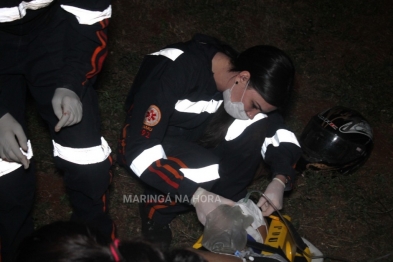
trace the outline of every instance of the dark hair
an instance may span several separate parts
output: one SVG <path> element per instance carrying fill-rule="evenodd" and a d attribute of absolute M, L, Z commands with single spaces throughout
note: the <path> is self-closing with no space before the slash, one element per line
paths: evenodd
<path fill-rule="evenodd" d="M 230 70 L 236 72 L 247 71 L 251 74 L 249 86 L 254 88 L 264 99 L 268 103 L 277 107 L 281 107 L 288 101 L 292 88 L 294 76 L 294 67 L 290 58 L 281 50 L 275 47 L 266 45 L 259 45 L 250 48 L 239 54 L 238 58 L 232 59 L 233 68 Z"/>
<path fill-rule="evenodd" d="M 207 260 L 200 255 L 195 252 L 191 251 L 187 249 L 178 248 L 173 250 L 168 254 L 168 261 L 175 262 L 207 262 Z"/>
<path fill-rule="evenodd" d="M 230 45 L 225 42 L 220 40 L 220 39 L 210 36 L 198 33 L 194 35 L 193 40 L 197 41 L 197 42 L 206 44 L 210 45 L 214 47 L 221 52 L 225 54 L 232 59 L 235 59 L 239 54 L 237 50 L 236 50 Z"/>
<path fill-rule="evenodd" d="M 110 240 L 103 237 L 94 229 L 82 224 L 74 222 L 69 222 L 59 221 L 42 227 L 23 240 L 19 247 L 14 262 L 28 262 L 51 261 L 61 262 L 76 261 L 111 261 L 112 256 L 109 246 Z"/>
<path fill-rule="evenodd" d="M 203 135 L 198 139 L 197 143 L 201 146 L 207 148 L 213 148 L 217 147 L 219 143 L 223 140 L 229 127 L 235 119 L 226 112 L 224 108 L 223 102 L 211 119 L 204 131 Z"/>
<path fill-rule="evenodd" d="M 166 253 L 153 244 L 142 239 L 136 239 L 129 241 L 119 241 L 114 243 L 111 239 L 104 238 L 93 228 L 83 224 L 72 222 L 59 221 L 44 226 L 37 230 L 31 235 L 24 239 L 18 249 L 14 262 L 109 262 L 116 261 L 115 256 L 120 258 L 120 262 L 177 262 L 181 261 L 194 262 L 207 262 L 201 256 L 191 251 L 179 249 Z"/>
<path fill-rule="evenodd" d="M 250 81 L 249 86 L 255 89 L 263 98 L 268 103 L 277 107 L 283 107 L 289 99 L 292 87 L 294 76 L 294 67 L 290 58 L 281 50 L 275 47 L 266 45 L 260 45 L 249 48 L 237 56 L 230 56 L 233 67 L 229 70 L 233 72 L 248 71 L 250 74 Z M 204 133 L 198 141 L 198 144 L 206 148 L 215 148 L 224 138 L 228 128 L 234 119 L 226 113 L 222 104 L 206 128 Z"/>

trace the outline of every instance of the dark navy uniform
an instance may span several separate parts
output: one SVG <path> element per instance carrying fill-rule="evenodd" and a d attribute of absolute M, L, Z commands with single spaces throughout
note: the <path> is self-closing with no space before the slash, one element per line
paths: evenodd
<path fill-rule="evenodd" d="M 257 114 L 253 120 L 232 120 L 225 137 L 216 147 L 208 149 L 198 145 L 198 141 L 212 117 L 222 105 L 222 93 L 218 92 L 212 73 L 212 59 L 217 52 L 221 51 L 218 43 L 208 36 L 198 35 L 188 42 L 169 45 L 164 49 L 146 56 L 143 61 L 127 99 L 127 116 L 119 146 L 119 158 L 122 164 L 147 184 L 146 199 L 151 201 L 150 195 L 159 194 L 171 197 L 171 202 L 150 201 L 147 211 L 150 219 L 164 223 L 169 223 L 177 213 L 189 208 L 189 201 L 199 186 L 235 201 L 243 198 L 262 157 L 271 167 L 274 174 L 287 175 L 288 181 L 293 181 L 294 172 L 292 167 L 302 152 L 293 133 L 285 129 L 279 113 L 265 114 Z M 287 190 L 291 188 L 291 182 L 288 182 Z"/>
<path fill-rule="evenodd" d="M 25 102 L 27 91 L 31 93 L 40 114 L 47 123 L 53 140 L 55 162 L 57 167 L 64 171 L 64 179 L 74 211 L 73 219 L 90 222 L 98 226 L 109 235 L 113 232 L 113 224 L 106 211 L 106 192 L 111 179 L 110 170 L 111 163 L 110 156 L 111 149 L 101 135 L 98 103 L 93 84 L 107 54 L 107 37 L 106 32 L 111 14 L 110 0 L 83 1 L 69 0 L 33 0 L 29 1 L 11 0 L 1 0 L 0 8 L 0 117 L 9 112 L 23 127 L 27 135 L 25 123 Z M 17 243 L 33 229 L 30 214 L 34 193 L 33 162 L 26 171 L 20 164 L 0 161 L 0 232 L 1 250 L 4 261 L 8 259 L 6 254 L 11 254 Z M 54 127 L 58 120 L 53 111 L 51 100 L 55 91 L 59 87 L 70 89 L 78 95 L 83 105 L 83 117 L 80 123 L 64 128 L 59 132 L 54 132 Z M 31 141 L 33 148 L 35 141 Z"/>

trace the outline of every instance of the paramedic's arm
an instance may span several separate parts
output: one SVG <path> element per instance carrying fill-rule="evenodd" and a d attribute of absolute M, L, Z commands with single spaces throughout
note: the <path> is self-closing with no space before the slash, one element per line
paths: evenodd
<path fill-rule="evenodd" d="M 59 71 L 57 87 L 52 99 L 52 106 L 55 114 L 59 120 L 55 128 L 56 133 L 64 126 L 70 126 L 79 123 L 83 116 L 81 99 L 84 95 L 86 88 L 92 88 L 89 82 L 95 79 L 97 75 L 101 70 L 102 66 L 107 54 L 107 28 L 111 14 L 111 8 L 110 1 L 106 0 L 101 0 L 85 2 L 70 0 L 61 0 L 60 4 L 67 18 L 66 30 L 64 42 L 64 65 Z"/>
<path fill-rule="evenodd" d="M 266 199 L 267 196 L 277 209 L 281 209 L 283 204 L 283 197 L 284 191 L 288 191 L 291 190 L 295 179 L 295 172 L 293 167 L 299 158 L 302 151 L 295 135 L 285 127 L 281 116 L 277 113 L 269 114 L 269 124 L 266 138 L 262 147 L 262 156 L 267 164 L 269 165 L 273 174 L 273 179 L 265 190 L 265 197 L 261 197 L 257 205 L 261 208 L 264 216 L 268 216 L 275 210 Z"/>
<path fill-rule="evenodd" d="M 218 179 L 218 164 L 211 160 L 205 161 L 197 168 L 189 168 L 181 156 L 168 155 L 163 146 L 165 135 L 177 102 L 180 98 L 185 96 L 194 87 L 191 79 L 197 78 L 200 66 L 199 59 L 182 52 L 174 61 L 162 55 L 150 55 L 146 56 L 136 77 L 137 81 L 130 90 L 136 90 L 129 99 L 130 103 L 125 126 L 123 130 L 122 144 L 119 150 L 125 166 L 144 182 L 160 191 L 165 195 L 169 194 L 171 197 L 180 196 L 191 198 L 199 186 L 201 177 L 209 175 L 203 182 L 210 185 Z M 183 147 L 183 151 L 196 155 L 195 159 L 210 154 L 207 150 L 195 144 L 181 142 L 176 145 Z M 205 171 L 198 176 L 194 175 L 198 168 Z M 154 77 L 150 76 L 151 71 L 155 72 Z M 194 173 L 187 176 L 187 172 Z M 204 189 L 210 189 L 207 185 Z"/>

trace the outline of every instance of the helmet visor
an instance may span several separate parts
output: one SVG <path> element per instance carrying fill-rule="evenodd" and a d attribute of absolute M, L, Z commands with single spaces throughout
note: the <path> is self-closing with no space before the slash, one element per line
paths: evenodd
<path fill-rule="evenodd" d="M 361 147 L 363 146 L 356 145 L 350 142 L 346 141 L 336 134 L 327 130 L 327 129 L 320 126 L 311 121 L 306 127 L 301 136 L 300 141 L 303 150 L 306 156 L 305 156 L 309 162 L 324 162 L 328 164 L 342 164 L 347 163 L 361 156 L 365 149 Z"/>

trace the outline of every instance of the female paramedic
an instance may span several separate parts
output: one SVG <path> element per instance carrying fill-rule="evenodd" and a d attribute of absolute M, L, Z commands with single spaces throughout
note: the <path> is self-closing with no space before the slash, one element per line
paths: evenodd
<path fill-rule="evenodd" d="M 145 56 L 126 101 L 127 115 L 119 143 L 118 161 L 146 184 L 145 197 L 146 203 L 140 205 L 143 235 L 152 241 L 170 243 L 172 236 L 169 224 L 176 214 L 188 210 L 191 203 L 195 208 L 199 220 L 203 225 L 206 220 L 206 215 L 221 204 L 232 204 L 244 197 L 262 158 L 271 168 L 274 177 L 264 193 L 281 209 L 284 190 L 290 190 L 294 179 L 294 171 L 292 167 L 300 157 L 301 151 L 295 135 L 284 128 L 281 117 L 275 110 L 285 104 L 292 88 L 294 69 L 291 61 L 285 53 L 273 46 L 255 46 L 239 54 L 229 46 L 209 36 L 197 34 L 188 42 L 172 44 L 157 52 Z M 267 216 L 274 210 L 262 197 L 257 204 Z M 161 194 L 161 198 L 153 197 Z"/>

